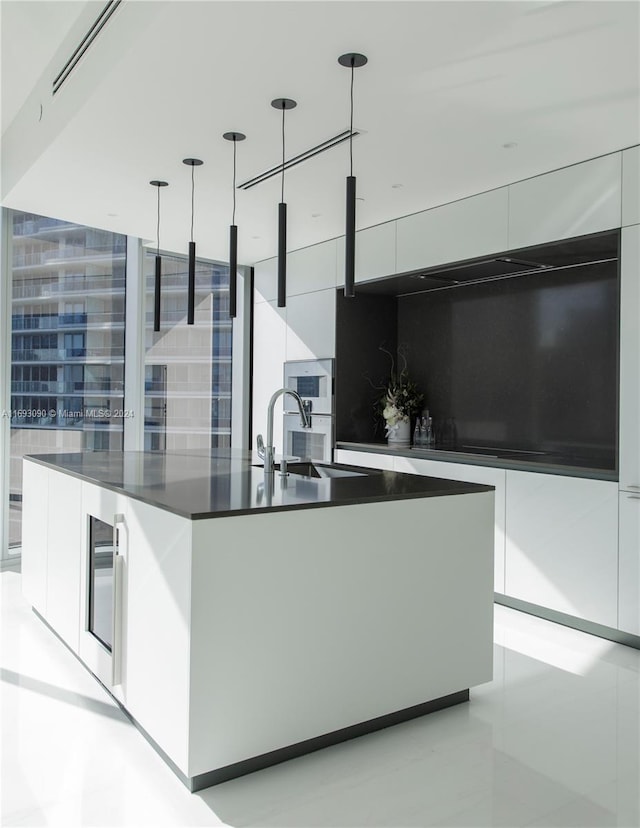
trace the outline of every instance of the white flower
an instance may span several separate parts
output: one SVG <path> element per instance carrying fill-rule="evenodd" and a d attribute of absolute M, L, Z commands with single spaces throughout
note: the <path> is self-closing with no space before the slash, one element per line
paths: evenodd
<path fill-rule="evenodd" d="M 383 411 L 383 418 L 391 425 L 395 425 L 401 415 L 397 408 L 393 405 L 388 404 Z"/>

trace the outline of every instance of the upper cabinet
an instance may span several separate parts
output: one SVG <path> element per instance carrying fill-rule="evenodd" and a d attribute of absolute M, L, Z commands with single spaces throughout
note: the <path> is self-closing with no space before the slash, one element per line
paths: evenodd
<path fill-rule="evenodd" d="M 336 284 L 337 240 L 333 239 L 328 241 L 290 252 L 287 257 L 287 296 L 291 296 L 329 288 L 335 289 Z"/>
<path fill-rule="evenodd" d="M 286 319 L 286 360 L 298 360 L 331 358 L 335 357 L 335 343 L 336 297 L 335 288 L 304 294 L 291 296 L 287 298 Z"/>
<path fill-rule="evenodd" d="M 508 188 L 504 187 L 444 205 L 400 219 L 396 222 L 397 228 L 397 256 L 396 269 L 399 273 L 482 256 L 508 250 Z"/>
<path fill-rule="evenodd" d="M 545 242 L 575 237 L 621 226 L 621 153 L 616 153 L 529 179 L 509 186 L 509 228 L 508 243 L 504 249 L 515 249 Z"/>
<path fill-rule="evenodd" d="M 622 226 L 640 223 L 640 146 L 636 146 L 622 152 Z"/>
<path fill-rule="evenodd" d="M 287 254 L 287 296 L 295 295 L 328 288 L 336 288 L 337 240 L 333 239 L 322 243 L 292 251 Z M 257 263 L 255 267 L 255 303 L 277 300 L 277 276 L 278 258 L 274 257 Z"/>
<path fill-rule="evenodd" d="M 396 271 L 396 222 L 392 221 L 356 232 L 356 242 L 355 281 L 360 282 L 386 276 L 393 275 Z M 337 258 L 338 286 L 344 285 L 345 260 L 345 239 L 343 235 L 337 241 Z"/>
<path fill-rule="evenodd" d="M 254 269 L 254 299 L 255 303 L 269 301 L 273 301 L 277 299 L 277 257 L 257 262 Z"/>

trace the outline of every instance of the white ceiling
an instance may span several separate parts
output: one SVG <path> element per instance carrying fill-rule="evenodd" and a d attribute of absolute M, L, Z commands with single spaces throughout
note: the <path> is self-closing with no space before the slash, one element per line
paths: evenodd
<path fill-rule="evenodd" d="M 231 207 L 232 146 L 221 137 L 226 130 L 245 131 L 248 139 L 237 147 L 239 182 L 280 162 L 280 114 L 269 105 L 276 96 L 296 98 L 299 107 L 286 114 L 287 156 L 295 155 L 348 127 L 349 72 L 337 64 L 337 56 L 348 51 L 364 52 L 370 62 L 355 75 L 355 126 L 366 133 L 354 141 L 354 171 L 358 179 L 358 227 L 364 227 L 640 142 L 639 4 L 635 2 L 568 2 L 375 0 L 195 1 L 125 0 L 60 93 L 51 99 L 49 84 L 104 3 L 48 3 L 2 0 L 2 40 L 15 44 L 3 65 L 3 76 L 18 77 L 22 58 L 14 37 L 47 68 L 30 92 L 17 85 L 10 108 L 17 111 L 19 93 L 25 102 L 3 136 L 3 202 L 8 206 L 155 239 L 156 192 L 148 180 L 162 177 L 171 183 L 162 193 L 162 248 L 186 251 L 190 221 L 190 172 L 181 159 L 196 155 L 206 163 L 196 170 L 195 238 L 200 255 L 226 260 Z M 343 145 L 292 169 L 286 176 L 285 198 L 289 206 L 289 250 L 343 234 L 344 178 L 348 171 L 348 148 Z M 248 264 L 275 254 L 279 179 L 273 179 L 237 196 L 240 260 Z M 30 10 L 6 15 L 7 6 L 33 7 L 38 21 L 42 5 L 62 7 L 48 39 L 22 25 Z M 69 5 L 83 8 L 75 18 Z"/>

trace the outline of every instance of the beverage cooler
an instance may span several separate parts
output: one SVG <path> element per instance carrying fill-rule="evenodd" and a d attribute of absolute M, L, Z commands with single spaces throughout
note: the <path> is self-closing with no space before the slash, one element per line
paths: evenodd
<path fill-rule="evenodd" d="M 311 421 L 310 427 L 304 427 L 294 399 L 289 395 L 284 396 L 285 411 L 283 421 L 284 425 L 283 444 L 285 454 L 328 462 L 332 462 L 335 436 L 334 415 L 334 359 L 329 359 L 289 361 L 284 364 L 284 387 L 292 389 L 300 395 Z"/>

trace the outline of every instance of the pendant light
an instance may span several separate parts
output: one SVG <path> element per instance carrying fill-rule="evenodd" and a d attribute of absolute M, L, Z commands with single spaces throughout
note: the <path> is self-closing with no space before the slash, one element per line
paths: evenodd
<path fill-rule="evenodd" d="M 353 155 L 352 151 L 353 129 L 353 96 L 354 70 L 365 65 L 368 61 L 367 56 L 357 53 L 346 53 L 337 58 L 340 65 L 351 69 L 350 102 L 350 131 L 349 140 L 350 162 L 350 173 L 346 180 L 346 219 L 345 242 L 345 281 L 344 296 L 350 298 L 355 297 L 355 236 L 356 214 L 356 179 L 353 173 Z"/>
<path fill-rule="evenodd" d="M 278 206 L 278 290 L 277 307 L 286 307 L 286 240 L 287 218 L 287 206 L 284 200 L 285 151 L 285 111 L 297 107 L 296 101 L 285 98 L 277 98 L 270 103 L 273 107 L 282 111 L 282 156 L 281 201 Z"/>
<path fill-rule="evenodd" d="M 236 146 L 237 142 L 245 140 L 246 136 L 242 133 L 238 132 L 227 132 L 222 135 L 224 139 L 233 142 L 233 204 L 232 223 L 229 228 L 230 232 L 229 237 L 229 269 L 230 275 L 229 298 L 229 314 L 230 318 L 235 318 L 237 310 L 237 227 L 235 223 L 236 199 Z"/>
<path fill-rule="evenodd" d="M 188 274 L 188 296 L 187 319 L 187 324 L 194 325 L 195 295 L 195 271 L 196 245 L 193 239 L 194 215 L 194 168 L 203 164 L 202 160 L 194 158 L 187 158 L 182 161 L 186 165 L 191 166 L 192 170 L 191 179 L 191 233 L 189 245 Z"/>
<path fill-rule="evenodd" d="M 154 307 L 154 332 L 160 331 L 161 293 L 161 266 L 160 245 L 160 188 L 168 186 L 168 182 L 159 180 L 153 180 L 148 183 L 157 188 L 157 249 L 155 259 Z"/>

